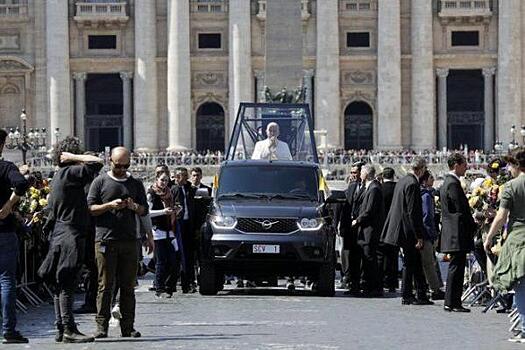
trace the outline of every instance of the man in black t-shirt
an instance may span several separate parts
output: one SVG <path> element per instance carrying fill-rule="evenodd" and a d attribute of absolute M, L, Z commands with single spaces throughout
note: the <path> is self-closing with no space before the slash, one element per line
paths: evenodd
<path fill-rule="evenodd" d="M 95 179 L 90 188 L 87 200 L 91 214 L 95 217 L 96 234 L 95 247 L 99 279 L 99 287 L 97 299 L 97 330 L 94 338 L 107 338 L 113 290 L 118 274 L 118 280 L 120 291 L 120 310 L 122 317 L 120 321 L 121 333 L 123 337 L 141 337 L 140 333 L 134 329 L 135 309 L 135 298 L 134 289 L 136 280 L 138 256 L 137 247 L 137 225 L 136 216 L 147 215 L 147 201 L 144 187 L 141 181 L 134 178 L 127 170 L 130 165 L 130 155 L 128 150 L 122 146 L 112 149 L 111 160 L 111 170 Z"/>
<path fill-rule="evenodd" d="M 84 255 L 90 214 L 88 210 L 84 187 L 92 181 L 103 165 L 103 160 L 95 156 L 75 154 L 66 151 L 80 152 L 80 144 L 78 139 L 66 138 L 57 147 L 55 151 L 60 169 L 55 173 L 51 185 L 52 191 L 49 198 L 50 216 L 54 221 L 53 231 L 50 236 L 49 251 L 39 270 L 39 275 L 52 284 L 54 291 L 54 301 L 57 333 L 55 338 L 56 342 L 75 343 L 93 342 L 94 338 L 85 335 L 79 332 L 75 323 L 73 313 L 74 294 L 77 284 L 77 276 L 84 261 Z"/>
<path fill-rule="evenodd" d="M 12 212 L 20 197 L 24 195 L 28 187 L 28 183 L 14 164 L 0 158 L 0 277 L 1 304 L 3 315 L 2 324 L 3 344 L 16 343 L 27 343 L 28 339 L 22 336 L 16 329 L 16 275 L 18 255 L 18 239 L 15 229 L 15 219 Z M 5 130 L 0 129 L 0 156 L 1 154 L 8 134 Z"/>

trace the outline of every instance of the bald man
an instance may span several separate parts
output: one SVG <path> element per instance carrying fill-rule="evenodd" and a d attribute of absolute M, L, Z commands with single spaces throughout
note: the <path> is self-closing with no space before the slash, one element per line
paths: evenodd
<path fill-rule="evenodd" d="M 136 215 L 142 216 L 147 214 L 147 201 L 144 187 L 141 181 L 133 177 L 128 171 L 130 164 L 130 153 L 125 147 L 117 147 L 112 150 L 111 157 L 111 170 L 95 179 L 90 188 L 87 200 L 91 214 L 95 217 L 96 232 L 95 247 L 99 281 L 97 300 L 97 313 L 96 317 L 97 329 L 94 338 L 104 338 L 108 337 L 108 331 L 113 291 L 118 275 L 118 286 L 120 290 L 120 311 L 122 316 L 120 323 L 122 337 L 141 337 L 140 333 L 134 329 L 135 309 L 135 297 L 134 290 L 136 279 L 138 261 L 137 242 L 137 226 Z"/>
<path fill-rule="evenodd" d="M 258 141 L 255 145 L 254 151 L 252 155 L 252 159 L 282 160 L 293 160 L 287 143 L 282 141 L 278 140 L 280 133 L 279 125 L 274 122 L 270 122 L 267 127 L 266 131 L 267 139 L 260 141 Z"/>

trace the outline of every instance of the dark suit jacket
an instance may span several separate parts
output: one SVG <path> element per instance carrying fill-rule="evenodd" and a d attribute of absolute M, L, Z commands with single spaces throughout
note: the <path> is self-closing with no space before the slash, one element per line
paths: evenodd
<path fill-rule="evenodd" d="M 195 188 L 188 182 L 184 187 L 187 196 L 186 200 L 187 210 L 188 208 L 189 219 L 192 224 L 195 217 L 195 203 L 194 199 L 195 193 Z M 183 210 L 179 213 L 178 220 L 182 220 L 184 216 L 185 211 L 184 206 L 184 193 L 180 185 L 175 185 L 171 188 L 173 196 L 175 202 L 183 207 Z"/>
<path fill-rule="evenodd" d="M 357 238 L 357 233 L 356 229 L 351 227 L 352 219 L 352 213 L 358 211 L 358 206 L 360 202 L 357 191 L 359 182 L 351 182 L 348 186 L 347 190 L 345 191 L 346 195 L 346 203 L 337 206 L 334 212 L 334 223 L 335 227 L 339 226 L 341 234 L 343 238 L 343 245 L 345 249 L 349 249 L 351 242 L 355 242 Z"/>
<path fill-rule="evenodd" d="M 194 198 L 194 205 L 195 213 L 194 222 L 195 230 L 199 231 L 202 225 L 205 222 L 209 207 L 210 203 L 210 198 Z M 196 191 L 203 188 L 207 190 L 209 197 L 212 193 L 212 188 L 201 183 L 199 187 L 191 187 Z"/>
<path fill-rule="evenodd" d="M 356 220 L 358 229 L 358 244 L 376 244 L 379 242 L 384 220 L 384 204 L 381 185 L 380 183 L 374 180 L 369 186 L 367 190 L 364 192 L 362 202 L 360 206 L 359 215 Z"/>
<path fill-rule="evenodd" d="M 381 236 L 382 243 L 399 246 L 397 245 L 415 244 L 417 239 L 422 239 L 423 228 L 422 201 L 420 193 L 420 187 L 418 179 L 412 174 L 408 174 L 401 179 L 397 184 L 394 191 L 391 208 L 386 219 L 384 227 Z"/>
<path fill-rule="evenodd" d="M 445 179 L 440 189 L 440 197 L 442 212 L 441 252 L 446 253 L 460 252 L 463 251 L 467 252 L 473 250 L 473 236 L 476 229 L 476 225 L 472 216 L 468 202 L 460 182 L 455 176 L 448 174 Z"/>
<path fill-rule="evenodd" d="M 394 191 L 397 182 L 393 182 L 389 181 L 388 182 L 384 182 L 382 185 L 382 190 L 384 205 L 384 209 L 385 215 L 387 215 L 391 207 Z"/>

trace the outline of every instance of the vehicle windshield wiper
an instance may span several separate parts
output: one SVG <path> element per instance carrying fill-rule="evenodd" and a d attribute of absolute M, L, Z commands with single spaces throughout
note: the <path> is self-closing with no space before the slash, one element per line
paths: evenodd
<path fill-rule="evenodd" d="M 235 192 L 237 193 L 225 193 L 218 196 L 218 199 L 235 198 L 244 198 L 253 199 L 268 198 L 268 196 L 263 194 L 251 193 L 241 193 Z"/>
<path fill-rule="evenodd" d="M 270 201 L 272 199 L 306 199 L 310 201 L 312 201 L 316 200 L 307 194 L 303 194 L 297 193 L 299 194 L 274 194 L 269 197 Z"/>

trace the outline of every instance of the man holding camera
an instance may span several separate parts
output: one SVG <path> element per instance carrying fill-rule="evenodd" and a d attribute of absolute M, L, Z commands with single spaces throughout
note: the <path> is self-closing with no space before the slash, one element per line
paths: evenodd
<path fill-rule="evenodd" d="M 136 280 L 138 256 L 137 245 L 137 226 L 136 215 L 142 216 L 147 214 L 147 201 L 144 187 L 141 181 L 136 179 L 127 171 L 130 165 L 130 153 L 125 147 L 117 147 L 112 150 L 111 157 L 111 170 L 95 179 L 90 188 L 87 200 L 91 214 L 95 217 L 96 232 L 95 247 L 99 279 L 96 322 L 98 327 L 94 338 L 106 338 L 108 334 L 108 329 L 113 291 L 116 281 L 120 290 L 120 309 L 122 316 L 120 321 L 121 333 L 123 337 L 141 337 L 140 333 L 134 329 L 135 307 L 135 298 L 134 289 Z"/>

